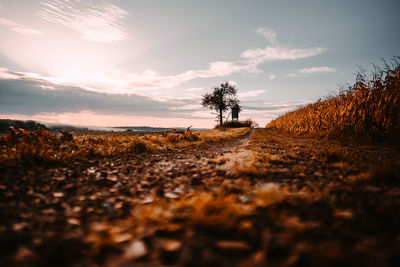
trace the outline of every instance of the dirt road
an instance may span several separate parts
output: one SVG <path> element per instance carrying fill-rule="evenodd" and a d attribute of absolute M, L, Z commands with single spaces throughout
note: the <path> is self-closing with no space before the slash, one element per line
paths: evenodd
<path fill-rule="evenodd" d="M 223 142 L 137 154 L 129 153 L 93 160 L 74 161 L 54 166 L 22 165 L 0 166 L 0 260 L 3 266 L 21 265 L 78 266 L 116 265 L 121 266 L 160 266 L 167 265 L 198 266 L 265 266 L 335 266 L 339 265 L 400 266 L 400 217 L 398 212 L 400 204 L 399 152 L 388 148 L 356 146 L 318 140 L 295 139 L 282 136 L 269 129 L 254 129 L 244 136 Z"/>

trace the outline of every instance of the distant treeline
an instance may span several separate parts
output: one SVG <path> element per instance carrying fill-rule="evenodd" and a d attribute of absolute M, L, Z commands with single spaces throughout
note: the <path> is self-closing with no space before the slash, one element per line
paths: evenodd
<path fill-rule="evenodd" d="M 56 132 L 67 131 L 81 131 L 83 132 L 90 131 L 90 129 L 86 127 L 78 127 L 66 125 L 52 125 L 47 127 L 50 129 L 48 130 Z"/>
<path fill-rule="evenodd" d="M 138 126 L 132 126 L 110 127 L 81 127 L 66 125 L 45 125 L 32 120 L 25 121 L 17 120 L 4 119 L 0 119 L 0 132 L 8 132 L 10 126 L 16 127 L 28 130 L 35 130 L 39 128 L 43 128 L 55 132 L 60 132 L 66 130 L 66 131 L 85 132 L 120 132 L 129 130 L 134 131 L 152 132 L 155 131 L 162 131 L 174 129 L 181 129 L 186 130 L 186 127 L 182 127 L 166 128 L 160 127 Z M 192 128 L 192 130 L 207 130 L 204 128 Z"/>
<path fill-rule="evenodd" d="M 112 129 L 123 130 L 143 131 L 160 131 L 172 129 L 170 128 L 157 127 L 143 126 L 121 126 L 119 127 L 111 127 Z"/>
<path fill-rule="evenodd" d="M 17 120 L 4 119 L 0 119 L 0 132 L 6 132 L 9 130 L 10 126 L 21 128 L 29 130 L 35 130 L 39 128 L 49 129 L 43 124 L 39 123 L 32 120 L 25 121 Z"/>
<path fill-rule="evenodd" d="M 24 121 L 20 120 L 2 119 L 0 119 L 0 132 L 8 132 L 10 127 L 10 126 L 24 129 L 29 130 L 36 130 L 40 128 L 44 128 L 44 129 L 56 132 L 59 132 L 64 130 L 71 131 L 69 130 L 76 131 L 89 131 L 89 128 L 83 127 L 78 127 L 66 125 L 53 125 L 47 126 L 41 123 L 31 120 Z"/>

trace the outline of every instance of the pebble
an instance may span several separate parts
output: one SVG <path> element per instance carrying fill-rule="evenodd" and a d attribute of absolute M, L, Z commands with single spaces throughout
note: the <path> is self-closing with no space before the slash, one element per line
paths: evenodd
<path fill-rule="evenodd" d="M 124 256 L 127 260 L 132 260 L 140 258 L 145 256 L 146 254 L 147 256 L 147 249 L 145 244 L 143 241 L 137 240 L 138 241 L 134 241 L 126 250 Z"/>
<path fill-rule="evenodd" d="M 175 194 L 170 192 L 168 192 L 163 195 L 167 198 L 173 199 L 177 199 L 178 197 L 179 196 Z"/>

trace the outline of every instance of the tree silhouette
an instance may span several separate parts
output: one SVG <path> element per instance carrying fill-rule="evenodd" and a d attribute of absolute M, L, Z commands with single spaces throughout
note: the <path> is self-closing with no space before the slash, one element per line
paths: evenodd
<path fill-rule="evenodd" d="M 240 109 L 239 102 L 240 102 L 236 97 L 237 91 L 236 86 L 232 85 L 227 82 L 225 82 L 218 87 L 214 87 L 212 93 L 208 93 L 203 95 L 202 102 L 202 106 L 217 111 L 218 115 L 217 116 L 219 121 L 221 127 L 223 123 L 223 114 L 228 108 L 236 106 Z"/>

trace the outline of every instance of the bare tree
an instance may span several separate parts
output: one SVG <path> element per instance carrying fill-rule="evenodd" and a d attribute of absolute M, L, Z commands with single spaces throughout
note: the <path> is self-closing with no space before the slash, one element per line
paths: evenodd
<path fill-rule="evenodd" d="M 239 101 L 236 96 L 237 94 L 237 87 L 227 82 L 225 82 L 218 87 L 214 87 L 212 93 L 208 93 L 203 95 L 202 102 L 202 106 L 217 111 L 220 125 L 222 126 L 223 122 L 223 113 L 231 107 L 239 107 Z"/>

